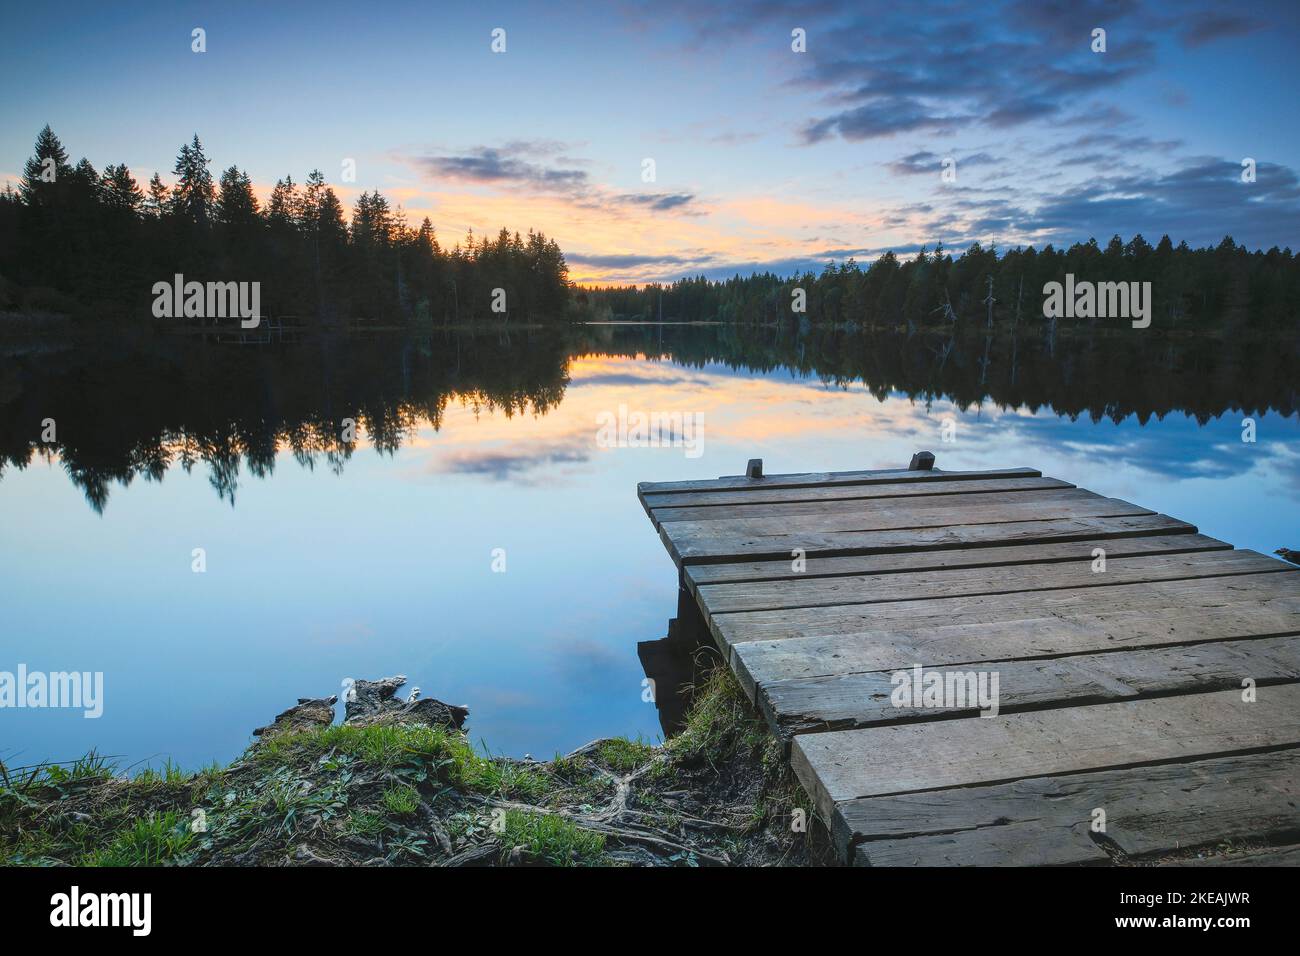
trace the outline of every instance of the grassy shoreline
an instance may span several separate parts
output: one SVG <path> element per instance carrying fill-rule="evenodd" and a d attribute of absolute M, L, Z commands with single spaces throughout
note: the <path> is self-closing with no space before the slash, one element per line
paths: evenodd
<path fill-rule="evenodd" d="M 699 865 L 803 865 L 830 862 L 829 843 L 808 799 L 781 758 L 781 748 L 724 668 L 700 681 L 684 732 L 661 746 L 624 738 L 605 738 L 547 762 L 482 756 L 461 730 L 411 721 L 397 712 L 360 725 L 278 722 L 233 763 L 188 774 L 170 765 L 126 778 L 93 753 L 71 765 L 0 770 L 0 863 L 11 866 L 408 865 L 694 866 Z"/>

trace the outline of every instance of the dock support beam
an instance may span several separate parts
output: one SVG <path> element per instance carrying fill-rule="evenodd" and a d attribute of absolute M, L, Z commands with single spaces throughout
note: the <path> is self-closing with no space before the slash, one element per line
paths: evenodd
<path fill-rule="evenodd" d="M 746 477 L 752 479 L 763 478 L 763 463 L 761 458 L 755 458 L 748 461 L 746 472 Z"/>
<path fill-rule="evenodd" d="M 679 582 L 677 616 L 669 622 L 669 637 L 675 645 L 690 652 L 702 646 L 713 646 L 712 634 L 695 600 L 683 582 Z"/>

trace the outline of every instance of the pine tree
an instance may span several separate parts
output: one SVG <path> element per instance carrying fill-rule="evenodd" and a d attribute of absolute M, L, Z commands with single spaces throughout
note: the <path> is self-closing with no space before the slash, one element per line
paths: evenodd
<path fill-rule="evenodd" d="M 170 207 L 169 189 L 163 182 L 159 174 L 155 172 L 150 179 L 148 193 L 142 205 L 142 210 L 145 216 L 154 219 L 161 219 Z"/>
<path fill-rule="evenodd" d="M 297 192 L 297 187 L 290 175 L 277 181 L 267 208 L 267 217 L 270 222 L 283 230 L 296 229 L 301 219 L 301 200 Z"/>
<path fill-rule="evenodd" d="M 101 179 L 101 195 L 105 204 L 110 208 L 119 212 L 134 213 L 139 210 L 144 200 L 144 195 L 135 179 L 131 175 L 129 169 L 123 164 L 105 166 Z"/>
<path fill-rule="evenodd" d="M 171 195 L 171 209 L 183 219 L 205 227 L 210 224 L 216 200 L 216 190 L 212 175 L 208 168 L 210 161 L 206 156 L 196 133 L 191 143 L 181 146 L 173 172 L 178 178 Z"/>
<path fill-rule="evenodd" d="M 216 203 L 216 220 L 226 226 L 239 229 L 251 227 L 255 224 L 259 215 L 259 203 L 253 191 L 251 180 L 248 175 L 232 165 L 221 174 L 219 191 Z"/>
<path fill-rule="evenodd" d="M 101 200 L 101 177 L 89 160 L 83 157 L 66 177 L 74 207 L 87 216 Z"/>
<path fill-rule="evenodd" d="M 332 188 L 326 187 L 320 202 L 318 220 L 318 228 L 322 243 L 327 246 L 341 246 L 347 241 L 347 228 L 342 206 Z"/>
<path fill-rule="evenodd" d="M 67 161 L 68 157 L 58 138 L 47 123 L 40 133 L 35 143 L 35 154 L 25 165 L 19 193 L 24 203 L 31 206 L 48 204 L 58 185 L 59 180 L 65 178 L 72 170 Z"/>
<path fill-rule="evenodd" d="M 319 169 L 314 169 L 308 174 L 299 210 L 300 227 L 305 236 L 315 239 L 319 234 L 321 205 L 327 188 L 323 174 Z"/>

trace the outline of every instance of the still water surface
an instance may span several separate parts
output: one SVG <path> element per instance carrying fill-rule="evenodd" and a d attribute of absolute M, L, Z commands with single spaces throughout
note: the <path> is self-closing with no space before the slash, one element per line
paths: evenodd
<path fill-rule="evenodd" d="M 11 765 L 72 758 L 93 747 L 129 763 L 169 757 L 187 767 L 234 757 L 249 743 L 249 732 L 301 697 L 338 693 L 341 678 L 406 674 L 426 695 L 471 706 L 471 733 L 496 754 L 549 756 L 605 734 L 660 736 L 657 709 L 643 700 L 638 643 L 660 639 L 675 608 L 675 571 L 636 499 L 636 482 L 734 475 L 760 456 L 768 473 L 901 467 L 923 447 L 947 470 L 1024 466 L 1188 520 L 1204 532 L 1262 552 L 1300 545 L 1300 434 L 1293 349 L 1142 339 L 966 342 L 712 327 L 605 327 L 552 332 L 313 341 L 257 349 L 195 343 L 23 351 L 0 357 L 0 669 L 104 671 L 105 714 L 95 721 L 70 711 L 0 710 L 0 757 Z M 601 448 L 596 419 L 622 405 L 634 410 L 704 414 L 702 455 L 677 448 Z M 46 416 L 59 423 L 53 453 L 34 452 Z M 356 447 L 340 447 L 337 424 L 347 416 L 359 421 Z M 206 550 L 206 574 L 190 570 L 195 547 Z M 1256 442 L 1241 441 L 1245 416 L 1256 421 Z M 493 549 L 504 549 L 506 572 L 493 572 Z M 939 438 L 945 418 L 955 422 L 955 441 Z"/>

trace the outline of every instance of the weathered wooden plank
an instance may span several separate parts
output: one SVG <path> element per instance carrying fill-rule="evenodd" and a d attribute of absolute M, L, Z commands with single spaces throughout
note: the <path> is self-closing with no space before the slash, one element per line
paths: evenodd
<path fill-rule="evenodd" d="M 1291 839 L 1300 827 L 1300 750 L 1292 749 L 1144 767 L 1027 779 L 1005 784 L 868 798 L 837 804 L 830 825 L 838 851 L 851 854 L 856 865 L 1000 865 L 1106 863 L 1111 857 L 1092 836 L 1095 809 L 1105 811 L 1105 838 L 1128 857 L 1138 858 L 1244 839 Z"/>
<path fill-rule="evenodd" d="M 1200 858 L 1179 859 L 1162 865 L 1177 866 L 1205 866 L 1292 867 L 1300 866 L 1300 845 L 1293 844 L 1288 846 L 1270 847 L 1249 850 L 1242 852 L 1232 852 Z"/>
<path fill-rule="evenodd" d="M 873 484 L 836 485 L 664 493 L 652 495 L 647 499 L 653 516 L 662 511 L 728 506 L 849 500 L 870 501 L 880 499 L 943 496 L 995 492 L 1013 492 L 1027 490 L 1056 490 L 1074 488 L 1071 483 L 1041 476 L 953 481 L 903 481 Z"/>
<path fill-rule="evenodd" d="M 1054 815 L 1026 825 L 1001 827 L 986 831 L 967 831 L 950 834 L 936 834 L 896 840 L 884 840 L 853 846 L 848 862 L 857 867 L 1003 866 L 1067 866 L 1108 865 L 1111 861 L 1104 849 L 1076 827 L 1059 825 Z"/>
<path fill-rule="evenodd" d="M 909 667 L 916 662 L 940 666 L 1006 659 L 1024 659 L 1199 642 L 1300 634 L 1300 596 L 1286 598 L 1246 596 L 1234 603 L 1214 603 L 1195 607 L 1150 605 L 1117 611 L 1084 607 L 1071 611 L 1036 612 L 1020 620 L 967 623 L 922 618 L 899 629 L 762 641 L 745 641 L 731 645 L 730 664 L 752 700 L 756 686 L 775 682 Z"/>
<path fill-rule="evenodd" d="M 1067 516 L 1073 512 L 1077 502 L 1094 502 L 1105 499 L 1093 492 L 1070 486 L 1012 490 L 1002 489 L 959 494 L 939 494 L 877 498 L 827 499 L 785 502 L 720 505 L 651 509 L 651 518 L 662 524 L 673 523 L 672 531 L 697 525 L 709 530 L 715 525 L 737 526 L 758 519 L 768 519 L 768 524 L 779 531 L 811 524 L 810 519 L 827 517 L 860 518 L 887 515 L 905 516 L 919 513 L 929 514 L 941 511 L 953 514 L 951 521 L 963 524 L 962 513 L 978 516 L 990 508 L 1012 505 L 1025 511 L 1042 512 L 1041 518 Z"/>
<path fill-rule="evenodd" d="M 858 484 L 874 484 L 904 482 L 941 482 L 1003 478 L 1041 477 L 1040 470 L 1029 468 L 1009 468 L 962 471 L 915 471 L 899 469 L 766 475 L 758 479 L 750 479 L 743 476 L 725 476 L 717 479 L 664 482 L 642 482 L 637 485 L 639 495 L 651 495 L 675 492 L 732 490 L 737 489 L 749 490 L 779 488 Z"/>
<path fill-rule="evenodd" d="M 1163 554 L 1231 550 L 1233 545 L 1201 534 L 1181 534 L 1127 538 L 1056 542 L 1019 546 L 996 547 L 805 558 L 804 571 L 795 571 L 791 559 L 768 561 L 692 565 L 685 570 L 685 578 L 689 586 L 749 581 L 780 580 L 912 572 L 1022 564 L 1040 564 L 1077 561 L 1090 556 L 1094 548 L 1104 548 L 1109 559 L 1147 554 Z M 994 576 L 1001 571 L 989 571 Z"/>
<path fill-rule="evenodd" d="M 1104 571 L 1094 571 L 1091 552 L 1081 551 L 1076 562 L 1002 567 L 993 572 L 986 568 L 808 579 L 795 576 L 782 581 L 728 583 L 698 586 L 697 594 L 702 608 L 710 613 L 855 604 L 1058 589 L 1104 587 L 1150 581 L 1294 571 L 1296 567 L 1249 550 L 1237 550 L 1168 555 L 1108 556 Z"/>
<path fill-rule="evenodd" d="M 958 549 L 994 546 L 1187 533 L 1196 533 L 1196 526 L 1164 515 L 1147 513 L 1134 515 L 1083 517 L 1016 521 L 997 524 L 954 524 L 944 527 L 917 527 L 877 531 L 728 536 L 689 535 L 676 528 L 671 536 L 661 528 L 660 537 L 677 565 L 709 562 L 733 563 L 739 560 L 789 559 L 797 549 L 808 557 Z"/>
<path fill-rule="evenodd" d="M 1052 816 L 1021 827 L 1000 827 L 992 830 L 929 835 L 897 840 L 883 840 L 852 847 L 850 863 L 859 867 L 1007 866 L 1067 866 L 1108 865 L 1111 861 L 1104 849 L 1076 827 L 1058 825 L 1056 816 Z"/>
<path fill-rule="evenodd" d="M 790 760 L 798 777 L 828 820 L 836 804 L 869 796 L 1005 782 L 1020 779 L 1300 745 L 1300 683 L 1259 687 L 1255 701 L 1243 702 L 1240 690 L 1212 692 L 976 718 L 905 724 L 796 736 L 793 741 Z"/>
<path fill-rule="evenodd" d="M 1251 599 L 1294 598 L 1300 595 L 1300 569 L 1273 573 L 1124 584 L 1105 588 L 1079 588 L 994 595 L 982 595 L 782 610 L 722 613 L 707 616 L 711 631 L 720 644 L 821 636 L 844 636 L 889 630 L 919 634 L 930 628 L 954 624 L 1002 624 L 1029 619 L 1049 619 L 1060 614 L 1135 611 L 1155 615 L 1162 607 L 1209 608 Z"/>
<path fill-rule="evenodd" d="M 959 665 L 933 665 L 921 658 L 911 664 L 944 674 L 997 674 L 996 704 L 1002 713 L 1040 706 L 1078 706 L 1173 692 L 1188 692 L 1240 687 L 1244 677 L 1261 684 L 1300 680 L 1300 636 L 1237 641 L 1222 641 L 1029 660 L 997 660 Z M 897 706 L 891 701 L 895 673 L 912 671 L 905 668 L 759 683 L 757 700 L 761 710 L 779 736 L 863 727 L 908 720 L 928 720 L 978 714 L 980 703 L 975 697 L 946 707 Z"/>
<path fill-rule="evenodd" d="M 953 499 L 888 499 L 865 509 L 855 506 L 853 510 L 840 511 L 837 503 L 827 503 L 827 509 L 810 514 L 730 518 L 701 521 L 675 520 L 661 522 L 661 533 L 696 539 L 713 538 L 731 540 L 748 536 L 819 534 L 830 532 L 854 532 L 1002 523 L 1029 520 L 1045 521 L 1062 518 L 1152 514 L 1149 510 L 1118 499 L 1108 499 L 1083 490 L 1072 489 L 1061 491 L 1023 492 L 1007 495 L 981 495 L 957 496 Z"/>

